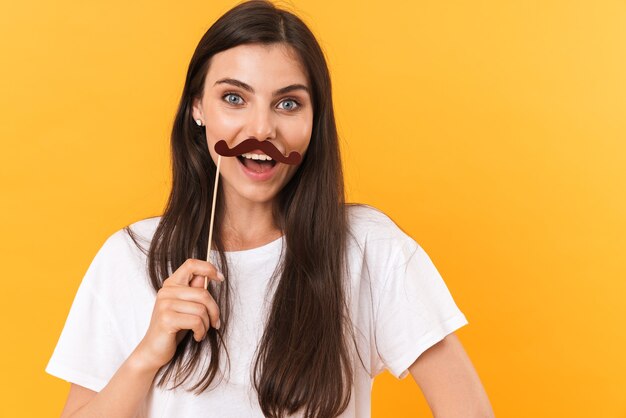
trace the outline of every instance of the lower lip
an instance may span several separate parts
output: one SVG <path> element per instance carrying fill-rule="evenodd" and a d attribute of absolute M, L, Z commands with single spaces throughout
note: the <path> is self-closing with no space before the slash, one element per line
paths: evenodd
<path fill-rule="evenodd" d="M 270 179 L 274 175 L 278 168 L 281 163 L 277 162 L 270 170 L 260 173 L 249 169 L 238 159 L 240 158 L 235 157 L 239 166 L 240 166 L 242 170 L 247 176 L 253 180 L 258 181 L 264 181 Z"/>

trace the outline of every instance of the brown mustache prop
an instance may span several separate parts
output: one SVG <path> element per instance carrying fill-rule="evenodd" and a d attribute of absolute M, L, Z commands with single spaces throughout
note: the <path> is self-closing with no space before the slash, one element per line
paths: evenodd
<path fill-rule="evenodd" d="M 253 138 L 250 138 L 245 140 L 231 149 L 228 145 L 225 140 L 220 140 L 216 143 L 214 149 L 217 154 L 227 157 L 235 157 L 255 150 L 260 149 L 277 162 L 293 165 L 297 165 L 301 162 L 302 158 L 301 154 L 293 150 L 286 158 L 270 141 L 259 141 Z"/>

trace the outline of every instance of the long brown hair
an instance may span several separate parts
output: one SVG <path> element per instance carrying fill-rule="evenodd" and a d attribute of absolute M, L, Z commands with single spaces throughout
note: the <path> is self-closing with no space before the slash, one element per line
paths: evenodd
<path fill-rule="evenodd" d="M 274 276 L 279 277 L 264 331 L 257 349 L 252 380 L 263 412 L 268 417 L 282 417 L 305 408 L 304 416 L 308 418 L 336 417 L 349 405 L 354 374 L 351 348 L 345 339 L 348 334 L 354 338 L 346 301 L 347 263 L 345 257 L 347 222 L 341 159 L 333 108 L 330 77 L 324 55 L 313 34 L 299 17 L 266 1 L 250 1 L 238 5 L 219 18 L 202 37 L 191 59 L 182 95 L 175 118 L 171 138 L 173 184 L 166 208 L 150 244 L 148 255 L 148 270 L 152 286 L 157 292 L 166 278 L 189 257 L 207 259 L 208 230 L 216 167 L 208 151 L 206 133 L 192 121 L 192 100 L 202 95 L 205 78 L 213 55 L 238 45 L 255 43 L 264 44 L 284 43 L 295 50 L 307 72 L 312 92 L 313 126 L 310 144 L 298 170 L 277 196 L 274 213 L 276 223 L 284 233 L 286 246 Z M 210 285 L 209 291 L 220 307 L 221 330 L 210 329 L 206 338 L 198 344 L 189 332 L 179 344 L 172 360 L 161 368 L 158 387 L 174 378 L 174 388 L 180 386 L 209 354 L 210 362 L 206 372 L 192 388 L 198 394 L 208 389 L 218 372 L 221 347 L 228 354 L 222 336 L 228 330 L 230 310 L 228 270 L 220 227 L 224 214 L 223 197 L 219 188 L 214 227 L 214 243 L 219 255 L 219 267 L 227 280 L 219 286 Z M 126 230 L 140 247 L 129 226 Z"/>

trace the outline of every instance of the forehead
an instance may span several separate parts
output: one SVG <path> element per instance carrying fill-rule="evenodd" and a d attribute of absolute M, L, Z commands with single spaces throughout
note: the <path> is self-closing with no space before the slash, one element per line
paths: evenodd
<path fill-rule="evenodd" d="M 212 57 L 206 79 L 206 88 L 212 88 L 215 81 L 226 77 L 240 80 L 261 91 L 265 90 L 272 91 L 290 84 L 300 83 L 308 86 L 308 80 L 305 69 L 300 60 L 297 53 L 292 47 L 285 44 L 272 44 L 268 45 L 256 44 L 247 44 L 234 47 L 216 54 Z"/>

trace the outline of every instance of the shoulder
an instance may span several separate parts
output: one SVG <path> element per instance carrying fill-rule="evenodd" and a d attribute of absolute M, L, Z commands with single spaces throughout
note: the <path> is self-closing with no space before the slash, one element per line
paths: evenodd
<path fill-rule="evenodd" d="M 139 234 L 146 239 L 150 239 L 156 230 L 162 218 L 161 216 L 153 216 L 155 217 L 150 217 L 139 220 L 132 223 L 127 227 L 131 229 L 135 232 Z M 121 230 L 123 231 L 123 227 Z"/>
<path fill-rule="evenodd" d="M 121 255 L 129 252 L 129 249 L 134 250 L 140 245 L 142 246 L 149 245 L 161 219 L 160 215 L 139 220 L 119 229 L 108 236 L 102 246 L 100 251 L 105 253 L 110 256 Z"/>
<path fill-rule="evenodd" d="M 140 266 L 144 264 L 149 246 L 153 236 L 160 221 L 161 217 L 155 217 L 147 218 L 137 221 L 117 230 L 109 235 L 101 246 L 96 255 L 92 264 L 94 268 L 105 269 L 110 271 L 118 269 L 127 269 L 129 265 L 133 265 Z"/>
<path fill-rule="evenodd" d="M 108 236 L 98 250 L 90 265 L 83 281 L 86 286 L 97 292 L 103 297 L 111 292 L 110 297 L 115 297 L 117 290 L 121 286 L 127 286 L 133 282 L 132 277 L 144 277 L 147 273 L 147 249 L 149 249 L 150 242 L 161 217 L 153 217 L 137 221 L 115 231 Z"/>
<path fill-rule="evenodd" d="M 349 234 L 354 240 L 360 243 L 375 243 L 391 245 L 405 245 L 411 242 L 416 243 L 391 217 L 378 208 L 364 204 L 350 204 L 346 206 L 348 222 Z"/>
<path fill-rule="evenodd" d="M 346 205 L 346 210 L 350 228 L 355 231 L 367 231 L 372 230 L 380 232 L 398 227 L 391 218 L 381 210 L 371 205 L 351 203 L 351 204 Z"/>
<path fill-rule="evenodd" d="M 383 269 L 391 268 L 395 264 L 402 265 L 420 249 L 420 245 L 389 216 L 381 210 L 369 205 L 359 204 L 349 204 L 347 208 L 348 227 L 347 248 L 351 256 L 366 259 L 369 265 L 380 264 Z"/>

